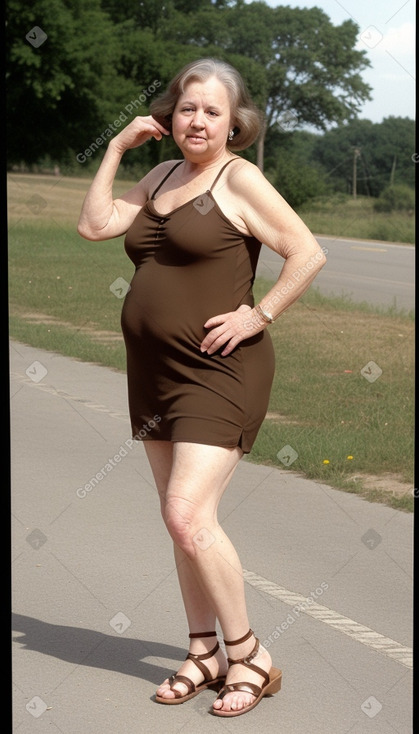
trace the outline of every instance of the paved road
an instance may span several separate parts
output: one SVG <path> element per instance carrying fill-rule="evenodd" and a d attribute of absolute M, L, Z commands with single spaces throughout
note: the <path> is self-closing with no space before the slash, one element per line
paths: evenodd
<path fill-rule="evenodd" d="M 388 307 L 396 305 L 400 309 L 414 310 L 415 306 L 415 247 L 388 243 L 325 237 L 317 237 L 318 241 L 327 253 L 328 262 L 316 278 L 314 285 L 327 295 L 347 295 L 357 302 L 365 301 L 371 304 Z M 283 260 L 263 245 L 257 275 L 276 280 L 281 269 Z"/>
<path fill-rule="evenodd" d="M 283 671 L 283 690 L 237 720 L 219 720 L 207 713 L 214 696 L 209 691 L 181 706 L 161 706 L 152 701 L 155 688 L 185 656 L 186 630 L 169 540 L 159 517 L 156 495 L 142 445 L 131 446 L 128 426 L 125 375 L 12 342 L 11 353 L 13 589 L 14 633 L 13 654 L 14 732 L 24 734 L 49 731 L 61 734 L 201 734 L 217 732 L 308 734 L 410 734 L 412 699 L 412 516 L 312 482 L 280 469 L 242 461 L 221 506 L 221 522 L 238 549 L 245 571 L 251 624 Z"/>

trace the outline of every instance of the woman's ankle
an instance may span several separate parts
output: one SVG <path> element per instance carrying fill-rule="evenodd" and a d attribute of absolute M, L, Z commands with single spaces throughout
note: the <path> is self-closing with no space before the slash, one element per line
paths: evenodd
<path fill-rule="evenodd" d="M 248 635 L 244 636 L 236 641 L 228 641 L 224 640 L 228 659 L 233 663 L 239 664 L 238 661 L 242 660 L 247 663 L 251 663 L 257 666 L 258 664 L 262 667 L 264 667 L 272 662 L 271 657 L 267 650 L 261 645 L 259 640 L 253 632 L 254 631 L 249 630 Z"/>
<path fill-rule="evenodd" d="M 189 652 L 196 654 L 204 654 L 209 652 L 217 645 L 218 641 L 216 630 L 210 633 L 208 632 L 203 633 L 195 632 L 189 634 Z"/>

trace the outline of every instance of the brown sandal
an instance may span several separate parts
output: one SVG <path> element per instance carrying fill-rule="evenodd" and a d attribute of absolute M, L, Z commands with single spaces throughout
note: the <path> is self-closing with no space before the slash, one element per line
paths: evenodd
<path fill-rule="evenodd" d="M 186 660 L 192 660 L 203 675 L 204 679 L 203 683 L 197 686 L 186 676 L 175 674 L 169 678 L 170 689 L 174 692 L 175 698 L 168 698 L 156 695 L 155 700 L 160 703 L 169 705 L 180 704 L 192 698 L 197 695 L 202 691 L 210 688 L 218 691 L 225 681 L 225 675 L 212 679 L 210 671 L 202 661 L 210 658 L 218 651 L 219 645 L 218 640 L 213 649 L 207 653 L 199 654 L 188 653 Z M 216 632 L 194 633 L 190 633 L 188 637 L 193 638 L 209 637 L 216 636 Z M 184 696 L 177 690 L 173 686 L 176 682 L 180 682 L 186 686 L 188 691 Z"/>
<path fill-rule="evenodd" d="M 217 700 L 222 700 L 227 693 L 236 691 L 240 691 L 253 694 L 256 698 L 254 702 L 240 710 L 234 711 L 224 711 L 221 709 L 212 709 L 212 713 L 217 716 L 226 717 L 238 716 L 251 710 L 259 703 L 264 696 L 276 693 L 281 689 L 282 677 L 282 673 L 279 669 L 272 667 L 268 675 L 263 669 L 250 662 L 257 656 L 260 645 L 259 640 L 255 637 L 256 643 L 251 653 L 243 659 L 237 660 L 228 659 L 229 666 L 240 664 L 259 674 L 264 678 L 265 684 L 261 687 L 251 683 L 241 682 L 224 685 L 218 695 Z M 248 640 L 254 633 L 250 629 L 249 632 L 237 641 L 223 641 L 227 645 L 238 645 Z"/>

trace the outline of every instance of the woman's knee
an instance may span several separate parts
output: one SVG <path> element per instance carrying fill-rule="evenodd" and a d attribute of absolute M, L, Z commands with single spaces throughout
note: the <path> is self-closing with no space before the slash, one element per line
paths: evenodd
<path fill-rule="evenodd" d="M 165 524 L 170 535 L 174 542 L 191 558 L 195 557 L 196 551 L 199 546 L 199 538 L 203 531 L 207 530 L 207 535 L 210 531 L 206 527 L 209 523 L 205 520 L 201 509 L 188 500 L 181 498 L 171 498 L 162 505 L 162 513 Z"/>

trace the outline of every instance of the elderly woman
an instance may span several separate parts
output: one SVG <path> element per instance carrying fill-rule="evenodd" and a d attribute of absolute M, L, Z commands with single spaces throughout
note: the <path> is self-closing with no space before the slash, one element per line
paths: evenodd
<path fill-rule="evenodd" d="M 241 565 L 235 549 L 217 520 L 217 507 L 241 457 L 251 449 L 267 410 L 274 369 L 273 347 L 266 328 L 305 292 L 326 259 L 313 235 L 256 166 L 233 153 L 254 143 L 260 129 L 260 118 L 236 69 L 215 59 L 203 59 L 182 68 L 163 95 L 151 104 L 151 116 L 137 117 L 110 142 L 106 154 L 86 196 L 79 221 L 78 233 L 90 240 L 105 240 L 125 234 L 125 249 L 136 268 L 122 309 L 122 327 L 126 345 L 129 408 L 134 437 L 143 440 L 160 498 L 162 518 L 173 541 L 179 581 L 189 629 L 189 652 L 178 673 L 165 680 L 157 691 L 156 700 L 163 704 L 181 704 L 209 687 L 219 691 L 211 712 L 219 716 L 237 716 L 254 708 L 265 695 L 280 691 L 281 671 L 272 666 L 271 657 L 250 630 Z M 113 200 L 112 184 L 123 154 L 153 138 L 158 141 L 171 134 L 183 157 L 159 164 L 121 197 Z M 262 241 L 285 260 L 278 281 L 255 307 L 251 291 Z M 219 623 L 228 657 L 218 645 L 215 623 Z"/>

